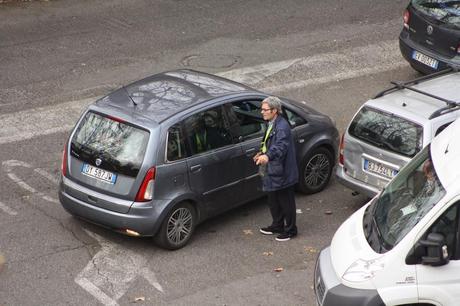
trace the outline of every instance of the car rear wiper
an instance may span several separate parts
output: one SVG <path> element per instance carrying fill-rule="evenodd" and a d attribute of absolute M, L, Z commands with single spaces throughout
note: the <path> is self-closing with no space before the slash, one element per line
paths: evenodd
<path fill-rule="evenodd" d="M 455 5 L 460 4 L 460 1 L 456 0 L 456 1 L 438 2 L 425 2 L 418 4 L 421 6 L 428 8 L 443 8 L 450 7 Z"/>

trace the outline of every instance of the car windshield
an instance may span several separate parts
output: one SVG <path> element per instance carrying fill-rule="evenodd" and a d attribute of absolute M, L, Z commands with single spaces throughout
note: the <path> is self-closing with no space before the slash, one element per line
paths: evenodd
<path fill-rule="evenodd" d="M 411 2 L 414 8 L 423 13 L 433 18 L 458 27 L 460 26 L 460 1 L 444 0 L 412 0 Z"/>
<path fill-rule="evenodd" d="M 90 164 L 94 164 L 97 158 L 102 159 L 101 168 L 134 177 L 136 176 L 142 164 L 149 137 L 149 132 L 126 123 L 92 112 L 88 112 L 83 119 L 77 129 L 71 141 L 71 155 Z"/>
<path fill-rule="evenodd" d="M 409 157 L 413 157 L 421 148 L 422 142 L 422 127 L 405 119 L 389 113 L 384 112 L 365 106 L 359 112 L 355 117 L 349 127 L 349 134 L 368 143 L 386 150 Z"/>
<path fill-rule="evenodd" d="M 363 221 L 363 225 L 366 237 L 370 245 L 376 252 L 383 253 L 393 248 L 432 208 L 446 193 L 446 192 L 439 179 L 432 163 L 429 151 L 430 146 L 427 146 L 410 162 L 403 168 L 400 172 L 386 187 L 382 192 L 367 209 Z"/>

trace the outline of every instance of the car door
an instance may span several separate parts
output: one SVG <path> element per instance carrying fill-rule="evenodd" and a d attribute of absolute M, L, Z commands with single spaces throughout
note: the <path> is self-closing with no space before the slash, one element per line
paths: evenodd
<path fill-rule="evenodd" d="M 419 295 L 419 301 L 429 301 L 439 303 L 442 305 L 457 305 L 460 300 L 460 280 L 459 225 L 459 215 L 460 211 L 459 207 L 460 201 L 457 201 L 457 203 L 448 208 L 433 224 L 427 232 L 426 236 L 430 233 L 434 232 L 443 234 L 446 243 L 450 261 L 446 264 L 441 266 L 434 266 L 418 264 L 416 266 L 417 283 Z"/>
<path fill-rule="evenodd" d="M 234 138 L 234 142 L 239 142 L 241 147 L 241 154 L 238 159 L 238 167 L 244 170 L 241 198 L 246 202 L 263 195 L 261 181 L 258 173 L 258 169 L 253 160 L 254 155 L 260 150 L 261 143 L 265 130 L 265 123 L 260 112 L 261 102 L 264 97 L 252 97 L 241 99 L 225 104 L 224 107 L 230 129 Z"/>
<path fill-rule="evenodd" d="M 190 156 L 187 160 L 188 173 L 190 188 L 201 200 L 204 205 L 208 216 L 214 215 L 224 211 L 232 207 L 239 201 L 239 197 L 241 193 L 241 179 L 243 170 L 238 163 L 241 152 L 241 147 L 237 144 L 233 144 L 230 132 L 224 123 L 222 115 L 222 106 L 207 109 L 192 115 L 184 120 L 184 129 L 188 142 Z"/>

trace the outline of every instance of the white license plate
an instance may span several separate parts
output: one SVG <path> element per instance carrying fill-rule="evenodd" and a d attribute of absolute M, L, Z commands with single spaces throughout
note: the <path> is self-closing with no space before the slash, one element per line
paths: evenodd
<path fill-rule="evenodd" d="M 439 63 L 437 60 L 430 57 L 426 55 L 414 50 L 412 56 L 413 59 L 426 65 L 434 69 L 437 69 Z"/>
<path fill-rule="evenodd" d="M 113 184 L 115 183 L 117 176 L 117 175 L 113 173 L 93 166 L 88 164 L 83 164 L 81 172 L 86 175 L 93 177 L 108 183 Z"/>
<path fill-rule="evenodd" d="M 373 173 L 375 173 L 390 179 L 394 177 L 398 172 L 398 171 L 385 166 L 380 163 L 364 159 L 364 170 Z"/>

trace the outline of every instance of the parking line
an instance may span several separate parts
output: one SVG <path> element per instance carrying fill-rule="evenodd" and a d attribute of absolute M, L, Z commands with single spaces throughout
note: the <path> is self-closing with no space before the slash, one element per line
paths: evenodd
<path fill-rule="evenodd" d="M 17 212 L 13 209 L 9 207 L 1 202 L 0 203 L 0 209 L 6 213 L 12 216 L 13 216 L 17 215 Z"/>

